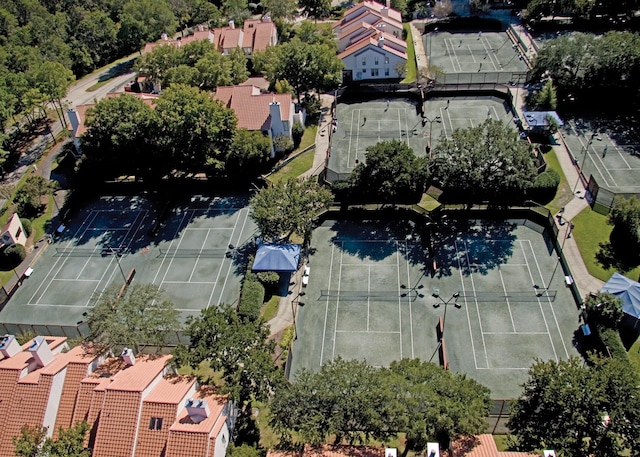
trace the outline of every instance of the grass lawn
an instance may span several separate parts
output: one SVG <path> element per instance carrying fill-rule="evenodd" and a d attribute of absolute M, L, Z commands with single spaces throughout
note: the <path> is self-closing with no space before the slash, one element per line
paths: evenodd
<path fill-rule="evenodd" d="M 636 373 L 640 377 L 640 339 L 638 339 L 632 346 L 629 350 L 628 353 L 631 365 L 632 365 Z"/>
<path fill-rule="evenodd" d="M 559 163 L 555 150 L 552 148 L 550 151 L 543 155 L 547 165 L 547 166 L 556 171 L 559 175 L 561 179 L 557 192 L 553 200 L 545 206 L 555 215 L 563 207 L 573 199 L 573 193 L 570 184 L 569 184 Z"/>
<path fill-rule="evenodd" d="M 311 168 L 313 164 L 315 152 L 314 148 L 300 155 L 291 161 L 275 173 L 271 174 L 268 179 L 273 183 L 297 177 Z M 316 125 L 307 127 L 297 151 L 302 150 L 314 144 L 318 128 Z"/>
<path fill-rule="evenodd" d="M 414 44 L 412 38 L 412 34 L 410 24 L 403 24 L 403 28 L 407 33 L 406 41 L 407 45 L 407 57 L 406 72 L 405 79 L 401 82 L 406 83 L 414 82 L 417 78 L 417 64 L 416 62 Z"/>
<path fill-rule="evenodd" d="M 599 250 L 600 243 L 608 242 L 613 227 L 607 224 L 607 216 L 601 214 L 588 207 L 575 217 L 572 221 L 576 226 L 572 232 L 589 273 L 593 276 L 603 281 L 607 281 L 616 270 L 613 268 L 606 269 L 596 260 L 596 254 Z M 640 274 L 640 265 L 632 270 L 625 272 L 620 272 L 631 279 L 637 280 Z"/>
<path fill-rule="evenodd" d="M 262 315 L 263 319 L 267 322 L 269 321 L 277 315 L 280 299 L 281 297 L 277 295 L 273 295 L 269 301 L 263 306 L 262 311 Z"/>

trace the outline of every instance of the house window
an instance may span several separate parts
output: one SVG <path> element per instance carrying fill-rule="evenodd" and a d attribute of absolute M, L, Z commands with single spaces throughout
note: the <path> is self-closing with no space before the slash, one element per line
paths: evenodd
<path fill-rule="evenodd" d="M 363 68 L 362 71 L 362 73 L 367 73 L 367 69 L 365 68 Z"/>
<path fill-rule="evenodd" d="M 376 66 L 379 65 L 379 58 L 380 57 L 376 56 L 374 58 L 374 63 Z"/>
<path fill-rule="evenodd" d="M 385 76 L 389 76 L 389 68 L 385 68 Z"/>
<path fill-rule="evenodd" d="M 152 430 L 161 430 L 162 428 L 163 418 L 155 417 L 151 417 L 149 425 L 149 429 Z"/>
<path fill-rule="evenodd" d="M 366 64 L 366 57 L 363 57 L 362 60 L 362 66 L 365 66 Z"/>
<path fill-rule="evenodd" d="M 390 61 L 388 56 L 385 56 L 385 64 L 389 64 L 389 60 Z"/>
<path fill-rule="evenodd" d="M 16 232 L 15 237 L 17 239 L 18 239 L 22 233 L 22 230 L 19 226 Z"/>
<path fill-rule="evenodd" d="M 377 77 L 379 74 L 379 70 L 376 68 L 372 68 L 371 72 L 371 76 L 373 77 Z"/>

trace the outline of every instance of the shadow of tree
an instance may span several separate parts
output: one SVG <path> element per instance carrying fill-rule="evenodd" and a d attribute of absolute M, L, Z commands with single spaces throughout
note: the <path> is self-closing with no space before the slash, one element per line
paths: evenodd
<path fill-rule="evenodd" d="M 614 268 L 619 271 L 626 272 L 631 270 L 640 265 L 640 254 L 633 246 L 634 244 L 627 239 L 618 227 L 614 227 L 608 242 L 600 243 L 598 252 L 596 254 L 596 260 L 605 268 Z"/>

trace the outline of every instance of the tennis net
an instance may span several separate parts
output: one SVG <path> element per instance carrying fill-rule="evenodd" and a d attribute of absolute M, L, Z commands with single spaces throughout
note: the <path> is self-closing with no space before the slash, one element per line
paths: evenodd
<path fill-rule="evenodd" d="M 489 291 L 477 291 L 474 293 L 461 293 L 458 301 L 463 298 L 467 301 L 486 302 L 503 302 L 507 301 L 512 302 L 535 302 L 539 300 L 544 300 L 555 301 L 557 293 L 557 290 L 553 290 L 539 289 L 540 290 L 526 291 L 488 292 Z"/>
<path fill-rule="evenodd" d="M 387 130 L 361 130 L 354 131 L 352 130 L 351 134 L 361 137 L 378 138 L 376 137 L 390 138 L 407 137 L 407 130 L 403 129 Z M 418 135 L 417 130 L 418 129 L 409 130 L 409 137 Z"/>
<path fill-rule="evenodd" d="M 164 249 L 160 248 L 159 251 L 159 256 L 161 257 L 168 256 L 166 257 L 185 258 L 212 258 L 223 257 L 227 255 L 230 251 L 225 248 L 213 249 L 188 249 L 174 248 Z"/>
<path fill-rule="evenodd" d="M 414 291 L 401 292 L 395 291 L 343 291 L 321 290 L 320 296 L 319 300 L 328 299 L 338 299 L 344 301 L 380 301 L 384 302 L 386 301 L 393 302 L 407 299 L 412 300 L 418 297 L 418 293 Z"/>
<path fill-rule="evenodd" d="M 88 248 L 75 248 L 56 248 L 56 256 L 73 257 L 104 257 L 117 254 L 121 256 L 124 252 L 124 248 L 111 248 L 97 247 L 92 249 Z"/>

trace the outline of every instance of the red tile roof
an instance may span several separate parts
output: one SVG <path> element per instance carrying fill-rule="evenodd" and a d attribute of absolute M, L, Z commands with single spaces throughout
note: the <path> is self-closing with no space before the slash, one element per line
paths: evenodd
<path fill-rule="evenodd" d="M 137 356 L 135 365 L 126 367 L 114 376 L 114 380 L 108 387 L 108 391 L 120 391 L 141 392 L 147 388 L 163 371 L 167 363 L 172 357 L 171 355 L 142 355 Z"/>
<path fill-rule="evenodd" d="M 181 403 L 185 397 L 191 390 L 195 388 L 196 381 L 195 378 L 186 376 L 172 376 L 163 378 L 145 398 L 145 403 L 161 403 L 176 404 Z"/>
<path fill-rule="evenodd" d="M 281 115 L 282 119 L 289 119 L 292 101 L 290 94 L 261 94 L 258 88 L 254 86 L 226 86 L 217 88 L 214 98 L 221 101 L 224 106 L 234 110 L 238 119 L 238 128 L 245 128 L 249 130 L 268 130 L 270 126 L 270 117 L 269 104 L 274 101 L 280 102 Z"/>
<path fill-rule="evenodd" d="M 271 43 L 272 37 L 276 38 L 276 27 L 273 22 L 261 20 L 246 20 L 243 25 L 242 29 L 227 26 L 213 29 L 214 37 L 214 42 L 219 50 L 228 49 L 236 47 L 248 48 L 252 52 L 265 50 Z"/>
<path fill-rule="evenodd" d="M 348 27 L 352 22 L 361 21 L 368 15 L 374 15 L 390 23 L 392 23 L 397 27 L 402 28 L 402 17 L 399 11 L 392 9 L 386 9 L 384 5 L 373 1 L 368 1 L 366 0 L 345 11 L 342 20 L 333 25 L 334 30 L 342 30 L 344 27 Z M 389 11 L 387 15 L 383 14 L 383 10 Z"/>
<path fill-rule="evenodd" d="M 378 32 L 378 34 L 374 36 L 368 36 L 346 48 L 343 52 L 337 56 L 342 59 L 352 54 L 363 49 L 368 46 L 376 47 L 384 51 L 398 56 L 404 59 L 407 59 L 407 53 L 399 50 L 394 47 L 390 46 L 385 43 L 381 46 L 379 46 L 379 35 L 383 36 L 385 40 L 394 38 L 385 33 Z"/>
<path fill-rule="evenodd" d="M 385 457 L 385 448 L 380 447 L 366 446 L 329 445 L 314 447 L 307 445 L 303 451 L 293 452 L 295 451 L 277 451 L 271 450 L 267 452 L 267 457 L 353 457 Z"/>

